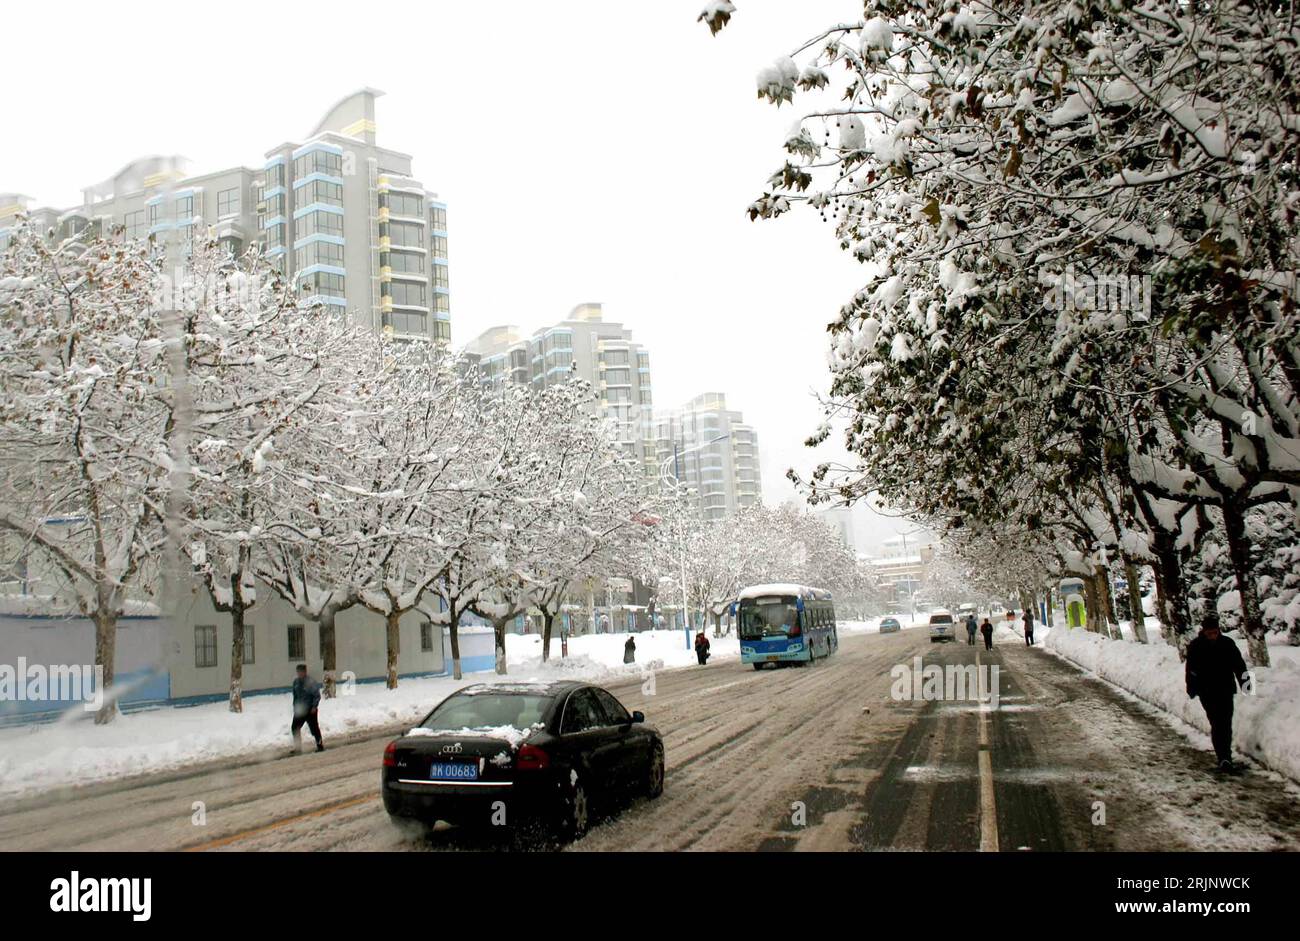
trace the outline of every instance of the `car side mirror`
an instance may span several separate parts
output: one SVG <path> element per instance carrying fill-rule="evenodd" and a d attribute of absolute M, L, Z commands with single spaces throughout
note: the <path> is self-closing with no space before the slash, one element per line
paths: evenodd
<path fill-rule="evenodd" d="M 646 720 L 644 714 L 640 711 L 633 711 L 631 718 L 632 723 L 642 723 Z"/>

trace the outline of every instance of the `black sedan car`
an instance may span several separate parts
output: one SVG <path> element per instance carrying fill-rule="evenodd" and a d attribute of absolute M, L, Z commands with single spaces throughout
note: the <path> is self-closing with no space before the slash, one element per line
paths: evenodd
<path fill-rule="evenodd" d="M 578 682 L 477 684 L 452 694 L 429 713 L 418 726 L 388 744 L 383 756 L 382 795 L 386 811 L 394 818 L 413 818 L 429 824 L 439 820 L 458 825 L 555 826 L 564 838 L 575 839 L 586 833 L 593 811 L 610 809 L 622 798 L 635 795 L 660 796 L 664 785 L 664 749 L 661 737 L 640 712 L 629 713 L 614 696 L 602 688 Z"/>

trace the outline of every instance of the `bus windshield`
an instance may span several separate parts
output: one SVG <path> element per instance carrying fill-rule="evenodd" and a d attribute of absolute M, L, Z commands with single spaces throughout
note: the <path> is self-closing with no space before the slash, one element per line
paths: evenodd
<path fill-rule="evenodd" d="M 797 610 L 792 598 L 772 597 L 745 601 L 741 603 L 739 611 L 739 634 L 742 639 L 755 639 L 767 636 L 785 636 L 797 622 Z"/>

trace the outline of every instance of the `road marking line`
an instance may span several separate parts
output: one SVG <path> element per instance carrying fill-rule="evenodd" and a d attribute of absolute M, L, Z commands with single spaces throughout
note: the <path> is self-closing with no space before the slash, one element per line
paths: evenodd
<path fill-rule="evenodd" d="M 203 843 L 185 848 L 184 852 L 199 852 L 217 848 L 304 820 L 309 819 L 378 799 L 378 795 L 368 794 L 363 796 L 350 799 L 321 807 L 305 813 Z"/>
<path fill-rule="evenodd" d="M 998 842 L 997 823 L 989 732 L 988 705 L 981 701 L 979 719 L 979 749 L 978 758 L 980 789 L 980 852 L 998 852 Z M 983 673 L 979 652 L 977 648 L 976 657 L 977 675 L 982 677 Z"/>

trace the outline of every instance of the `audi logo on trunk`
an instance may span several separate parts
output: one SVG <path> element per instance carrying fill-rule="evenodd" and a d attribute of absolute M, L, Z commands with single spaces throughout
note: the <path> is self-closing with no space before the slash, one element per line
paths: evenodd
<path fill-rule="evenodd" d="M 462 744 L 458 742 L 457 743 L 446 745 L 441 748 L 441 753 L 446 754 L 458 754 L 462 752 Z"/>

